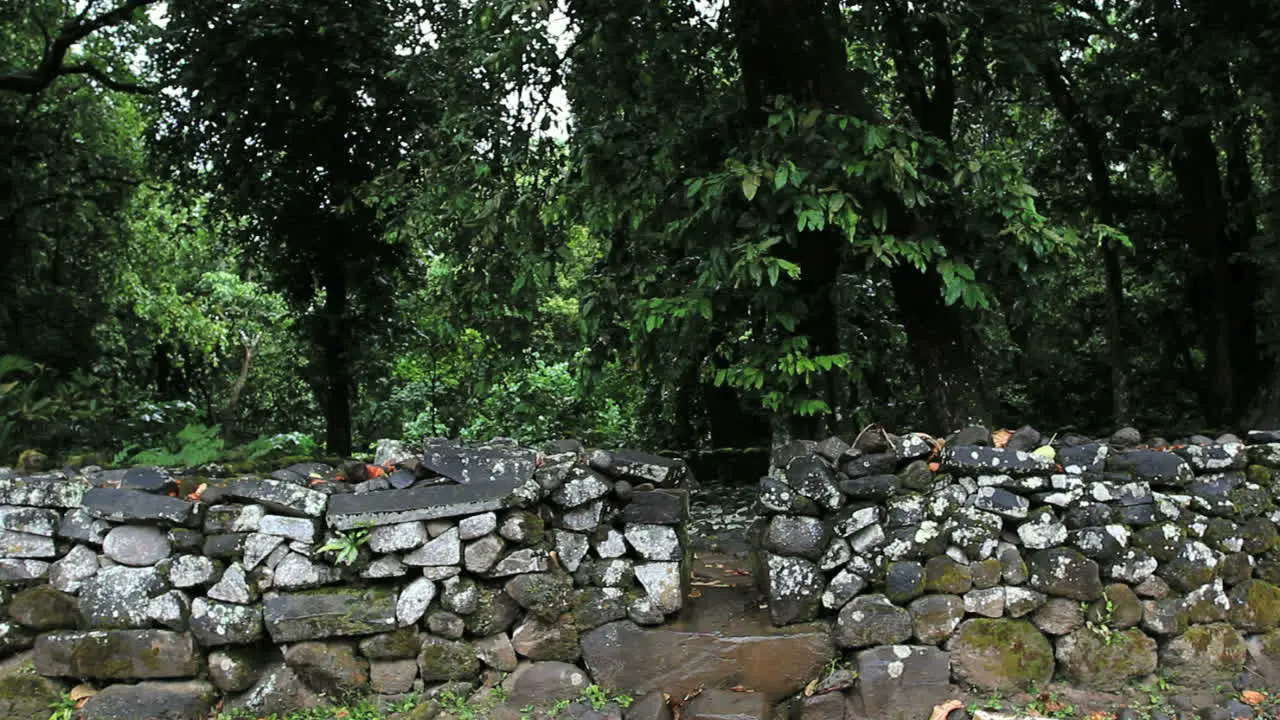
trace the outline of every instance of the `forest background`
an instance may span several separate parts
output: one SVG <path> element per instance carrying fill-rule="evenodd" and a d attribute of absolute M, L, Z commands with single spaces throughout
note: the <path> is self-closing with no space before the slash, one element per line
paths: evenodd
<path fill-rule="evenodd" d="M 681 450 L 766 447 L 780 438 L 855 434 L 869 423 L 939 433 L 973 422 L 1102 433 L 1128 423 L 1170 434 L 1280 424 L 1280 2 L 1186 0 L 863 0 L 0 0 L 0 465 L 33 448 L 58 459 L 91 452 L 109 462 L 200 461 L 278 451 L 348 455 L 383 437 L 556 438 Z"/>

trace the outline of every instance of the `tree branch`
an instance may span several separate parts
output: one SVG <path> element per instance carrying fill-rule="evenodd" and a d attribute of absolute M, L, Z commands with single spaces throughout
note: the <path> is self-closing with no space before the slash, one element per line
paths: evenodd
<path fill-rule="evenodd" d="M 0 90 L 35 96 L 52 84 L 58 77 L 75 74 L 86 75 L 109 88 L 123 92 L 144 93 L 151 91 L 136 84 L 111 79 L 100 69 L 87 64 L 65 65 L 66 56 L 73 46 L 95 32 L 104 28 L 124 24 L 132 18 L 135 10 L 155 3 L 160 0 L 124 0 L 123 4 L 94 18 L 87 18 L 88 7 L 76 17 L 62 26 L 56 38 L 46 42 L 42 59 L 35 68 L 10 70 L 0 74 Z"/>

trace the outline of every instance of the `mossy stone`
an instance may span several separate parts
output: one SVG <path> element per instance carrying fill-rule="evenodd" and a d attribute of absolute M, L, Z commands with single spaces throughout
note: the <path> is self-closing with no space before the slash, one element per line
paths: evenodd
<path fill-rule="evenodd" d="M 50 705 L 60 698 L 62 690 L 56 682 L 47 678 L 32 674 L 16 674 L 0 677 L 0 720 L 30 720 L 50 717 Z"/>
<path fill-rule="evenodd" d="M 80 616 L 77 598 L 47 585 L 40 585 L 25 589 L 17 594 L 9 604 L 8 611 L 10 617 L 23 626 L 37 630 L 72 629 L 78 627 Z"/>
<path fill-rule="evenodd" d="M 1237 517 L 1255 517 L 1267 514 L 1276 508 L 1269 491 L 1263 488 L 1243 486 L 1230 492 L 1228 498 L 1235 505 Z"/>
<path fill-rule="evenodd" d="M 1247 467 L 1246 474 L 1247 481 L 1267 487 L 1271 483 L 1273 476 L 1273 470 L 1265 466 L 1256 464 L 1252 464 Z"/>
<path fill-rule="evenodd" d="M 1240 536 L 1239 527 L 1233 522 L 1225 518 L 1215 517 L 1209 519 L 1202 540 L 1208 545 L 1220 551 L 1225 551 L 1227 542 Z"/>
<path fill-rule="evenodd" d="M 471 680 L 480 673 L 480 662 L 471 643 L 460 641 L 452 641 L 434 637 L 426 637 L 418 657 L 418 662 L 421 678 L 427 683 L 457 680 Z"/>
<path fill-rule="evenodd" d="M 1243 552 L 1225 554 L 1219 565 L 1218 573 L 1224 584 L 1230 587 L 1244 583 L 1252 577 L 1253 571 L 1253 560 L 1250 554 Z"/>
<path fill-rule="evenodd" d="M 1172 683 L 1191 687 L 1211 688 L 1218 685 L 1233 682 L 1243 668 L 1247 655 L 1247 648 L 1243 639 L 1236 629 L 1225 623 L 1192 626 L 1185 633 L 1168 641 L 1162 649 L 1159 658 L 1161 668 Z"/>
<path fill-rule="evenodd" d="M 478 637 L 482 637 L 506 631 L 514 624 L 520 611 L 520 607 L 516 601 L 503 590 L 483 584 L 477 584 L 478 601 L 475 611 L 466 616 L 465 621 L 467 632 Z"/>
<path fill-rule="evenodd" d="M 370 636 L 359 641 L 359 647 L 362 655 L 371 659 L 380 660 L 407 659 L 416 657 L 422 648 L 423 636 L 416 627 L 412 626 L 387 633 Z"/>
<path fill-rule="evenodd" d="M 533 615 L 542 619 L 554 621 L 558 616 L 569 610 L 573 584 L 572 578 L 565 575 L 546 573 L 531 573 L 517 576 L 508 581 L 504 589 L 518 604 Z"/>
<path fill-rule="evenodd" d="M 1250 580 L 1235 587 L 1230 594 L 1231 606 L 1228 616 L 1232 625 L 1245 632 L 1260 633 L 1280 628 L 1280 589 L 1270 583 L 1260 580 Z"/>
<path fill-rule="evenodd" d="M 973 586 L 980 589 L 986 589 L 994 587 L 1000 583 L 1002 568 L 1000 560 L 996 558 L 988 558 L 988 559 L 975 562 L 970 564 Z"/>
<path fill-rule="evenodd" d="M 962 623 L 948 645 L 955 676 L 959 680 L 973 686 L 988 690 L 1021 691 L 1033 683 L 1042 686 L 1051 680 L 1055 668 L 1054 653 L 1050 642 L 1029 621 L 1004 619 L 973 619 Z"/>
<path fill-rule="evenodd" d="M 973 585 L 973 576 L 971 567 L 960 563 L 948 556 L 938 556 L 928 560 L 924 569 L 924 588 L 926 592 L 958 595 L 962 595 L 970 590 Z"/>
<path fill-rule="evenodd" d="M 1059 639 L 1055 655 L 1063 677 L 1074 686 L 1104 692 L 1121 692 L 1130 687 L 1134 680 L 1155 672 L 1158 662 L 1157 643 L 1136 628 L 1120 631 L 1101 631 L 1085 627 Z"/>
<path fill-rule="evenodd" d="M 1257 555 L 1272 551 L 1280 546 L 1280 534 L 1272 521 L 1262 517 L 1248 518 L 1241 524 L 1239 530 L 1239 535 L 1243 541 L 1241 550 L 1252 555 Z"/>
<path fill-rule="evenodd" d="M 1172 561 L 1176 555 L 1186 535 L 1185 530 L 1174 523 L 1164 522 L 1141 528 L 1132 535 L 1132 545 L 1146 551 L 1160 563 L 1166 563 Z"/>
<path fill-rule="evenodd" d="M 1140 600 L 1134 591 L 1126 584 L 1116 583 L 1104 587 L 1102 599 L 1091 604 L 1086 614 L 1087 620 L 1097 625 L 1102 625 L 1115 630 L 1124 630 L 1138 625 L 1143 619 L 1143 608 Z"/>

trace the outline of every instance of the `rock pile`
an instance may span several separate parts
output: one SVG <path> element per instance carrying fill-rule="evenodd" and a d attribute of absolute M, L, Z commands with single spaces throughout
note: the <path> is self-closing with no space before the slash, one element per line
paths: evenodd
<path fill-rule="evenodd" d="M 1099 441 L 1081 437 L 1043 438 L 1030 428 L 995 436 L 983 428 L 968 428 L 943 441 L 920 434 L 863 436 L 852 447 L 840 439 L 795 442 L 775 452 L 769 476 L 760 479 L 753 541 L 759 550 L 759 577 L 775 625 L 832 618 L 837 646 L 853 653 L 868 717 L 879 717 L 889 686 L 907 676 L 1001 690 L 1018 690 L 1057 677 L 1084 688 L 1110 692 L 1159 669 L 1172 681 L 1204 686 L 1235 680 L 1249 661 L 1269 678 L 1278 678 L 1280 647 L 1280 483 L 1280 432 L 1251 432 L 1244 442 L 1232 436 L 1143 443 L 1131 429 Z"/>
<path fill-rule="evenodd" d="M 357 477 L 311 462 L 209 488 L 198 500 L 176 497 L 174 478 L 153 468 L 0 477 L 0 657 L 33 647 L 36 670 L 46 677 L 123 681 L 200 678 L 187 684 L 198 697 L 226 696 L 225 708 L 268 714 L 316 704 L 322 694 L 368 691 L 389 695 L 479 678 L 487 670 L 513 672 L 523 660 L 575 662 L 581 658 L 579 635 L 618 619 L 653 626 L 680 608 L 687 589 L 688 472 L 681 463 L 632 451 L 590 451 L 568 442 L 539 453 L 504 441 L 474 446 L 434 440 L 418 453 L 384 440 L 371 467 Z"/>

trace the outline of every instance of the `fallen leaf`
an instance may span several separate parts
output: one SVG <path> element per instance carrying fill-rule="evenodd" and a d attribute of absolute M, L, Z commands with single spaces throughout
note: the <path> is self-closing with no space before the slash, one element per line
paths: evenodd
<path fill-rule="evenodd" d="M 734 569 L 727 571 L 727 574 L 741 576 L 751 576 L 752 573 L 750 571 L 741 569 Z"/>
<path fill-rule="evenodd" d="M 373 479 L 385 476 L 386 472 L 382 467 L 375 465 L 366 465 L 366 474 L 368 479 Z"/>
<path fill-rule="evenodd" d="M 201 483 L 193 492 L 189 493 L 186 497 L 187 500 L 196 501 L 200 500 L 203 493 L 207 488 L 207 483 Z"/>
<path fill-rule="evenodd" d="M 698 598 L 702 596 L 701 591 L 695 588 L 686 596 L 689 598 Z"/>
<path fill-rule="evenodd" d="M 1006 429 L 1001 429 L 993 432 L 992 437 L 993 445 L 998 448 L 1005 448 L 1014 433 Z"/>
<path fill-rule="evenodd" d="M 86 684 L 80 684 L 71 689 L 68 695 L 73 701 L 79 701 L 93 696 L 98 692 L 93 688 Z"/>
<path fill-rule="evenodd" d="M 939 471 L 941 466 L 939 462 L 930 462 L 928 465 L 930 471 L 935 473 Z"/>
<path fill-rule="evenodd" d="M 965 707 L 961 701 L 953 699 L 934 707 L 930 716 L 930 720 L 944 720 L 952 711 Z"/>
<path fill-rule="evenodd" d="M 740 684 L 730 688 L 730 691 L 744 693 L 751 693 L 755 691 L 744 686 Z M 812 683 L 816 684 L 817 680 L 815 679 Z M 699 694 L 701 691 L 699 689 Z"/>
<path fill-rule="evenodd" d="M 807 697 L 811 697 L 816 691 L 820 682 L 818 678 L 814 678 L 805 686 L 804 691 L 804 695 Z"/>
<path fill-rule="evenodd" d="M 1240 698 L 1241 702 L 1251 706 L 1257 706 L 1266 701 L 1266 695 L 1260 692 L 1253 690 L 1246 690 L 1241 693 Z"/>

